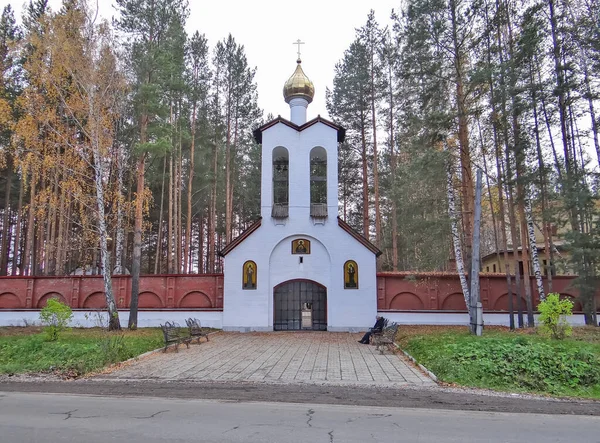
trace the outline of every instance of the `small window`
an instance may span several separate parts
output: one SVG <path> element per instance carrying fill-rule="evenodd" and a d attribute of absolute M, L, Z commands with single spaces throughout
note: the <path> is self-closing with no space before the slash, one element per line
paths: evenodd
<path fill-rule="evenodd" d="M 543 274 L 544 276 L 548 276 L 548 271 L 547 260 L 544 260 L 542 261 L 543 265 Z"/>
<path fill-rule="evenodd" d="M 486 272 L 488 272 L 489 274 L 490 269 L 488 265 L 486 268 Z"/>
<path fill-rule="evenodd" d="M 287 149 L 280 146 L 273 150 L 272 160 L 273 192 L 273 200 L 272 217 L 277 218 L 288 218 L 289 190 L 289 158 Z"/>
<path fill-rule="evenodd" d="M 310 191 L 311 215 L 312 217 L 323 218 L 327 217 L 327 153 L 323 147 L 316 147 L 311 150 L 310 157 Z"/>
<path fill-rule="evenodd" d="M 523 261 L 519 261 L 518 264 L 519 268 L 519 272 L 521 276 L 524 276 L 524 270 Z"/>
<path fill-rule="evenodd" d="M 497 272 L 496 265 L 497 264 L 493 264 L 493 272 L 496 273 Z"/>

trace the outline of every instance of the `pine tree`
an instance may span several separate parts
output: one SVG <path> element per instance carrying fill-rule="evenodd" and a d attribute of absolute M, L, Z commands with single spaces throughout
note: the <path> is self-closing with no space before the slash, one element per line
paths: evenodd
<path fill-rule="evenodd" d="M 170 148 L 169 133 L 167 123 L 169 106 L 163 99 L 165 83 L 169 79 L 170 61 L 167 41 L 169 28 L 175 23 L 184 24 L 187 14 L 187 0 L 117 0 L 117 7 L 120 14 L 117 24 L 118 29 L 127 35 L 126 47 L 128 52 L 128 65 L 135 79 L 133 95 L 134 115 L 139 127 L 136 146 L 137 159 L 136 164 L 136 202 L 132 265 L 132 291 L 130 307 L 129 328 L 137 328 L 137 315 L 142 252 L 142 231 L 144 202 L 147 194 L 145 188 L 145 169 L 147 157 L 154 153 L 162 154 Z"/>

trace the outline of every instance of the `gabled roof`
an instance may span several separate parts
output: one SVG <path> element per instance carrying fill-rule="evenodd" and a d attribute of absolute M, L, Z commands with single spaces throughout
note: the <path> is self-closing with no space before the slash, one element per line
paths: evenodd
<path fill-rule="evenodd" d="M 219 251 L 219 255 L 223 257 L 236 247 L 244 240 L 252 234 L 256 230 L 261 226 L 262 217 L 257 220 L 230 243 L 223 249 Z"/>
<path fill-rule="evenodd" d="M 281 123 L 299 132 L 312 126 L 317 123 L 322 123 L 336 130 L 337 132 L 337 141 L 340 143 L 344 141 L 346 129 L 328 120 L 323 118 L 320 115 L 315 118 L 299 126 L 294 123 L 279 116 L 273 120 L 254 130 L 253 133 L 256 142 L 260 144 L 262 143 L 262 132 L 267 129 L 279 123 Z"/>
<path fill-rule="evenodd" d="M 338 225 L 378 257 L 383 253 L 380 250 L 368 240 L 356 231 L 347 223 L 338 216 Z M 224 257 L 248 237 L 261 226 L 262 216 L 223 249 L 219 251 L 219 255 Z"/>
<path fill-rule="evenodd" d="M 338 216 L 338 224 L 341 228 L 347 232 L 358 241 L 362 244 L 368 249 L 378 257 L 383 253 L 379 249 L 368 240 L 355 230 L 347 223 Z"/>

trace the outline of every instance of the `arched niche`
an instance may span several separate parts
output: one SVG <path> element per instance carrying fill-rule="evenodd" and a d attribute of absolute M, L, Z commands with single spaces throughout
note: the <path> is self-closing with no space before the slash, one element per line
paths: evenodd
<path fill-rule="evenodd" d="M 310 192 L 311 214 L 312 217 L 323 218 L 327 216 L 327 151 L 322 147 L 318 146 L 311 149 L 310 154 L 310 181 L 309 186 Z"/>
<path fill-rule="evenodd" d="M 465 304 L 464 295 L 460 292 L 456 292 L 448 295 L 443 299 L 441 307 L 442 310 L 466 310 L 467 308 Z"/>
<path fill-rule="evenodd" d="M 190 291 L 183 296 L 179 303 L 178 307 L 183 308 L 212 308 L 213 306 L 211 301 L 208 295 L 201 291 Z"/>
<path fill-rule="evenodd" d="M 398 310 L 423 310 L 424 306 L 423 301 L 415 294 L 411 292 L 402 292 L 395 295 L 390 302 L 389 309 Z"/>
<path fill-rule="evenodd" d="M 54 298 L 64 304 L 68 304 L 66 301 L 65 297 L 61 294 L 56 292 L 49 292 L 40 297 L 40 298 L 37 303 L 37 308 L 43 308 L 46 306 L 47 302 L 49 299 Z"/>
<path fill-rule="evenodd" d="M 104 292 L 94 292 L 87 296 L 84 301 L 82 306 L 83 308 L 98 309 L 102 309 L 106 308 L 106 300 Z"/>
<path fill-rule="evenodd" d="M 273 182 L 272 195 L 273 200 L 272 217 L 277 218 L 287 218 L 289 213 L 289 152 L 284 146 L 276 146 L 272 152 L 272 178 Z"/>
<path fill-rule="evenodd" d="M 344 289 L 359 289 L 359 268 L 357 264 L 354 260 L 347 260 L 344 265 Z"/>
<path fill-rule="evenodd" d="M 497 298 L 492 308 L 493 311 L 502 311 L 509 312 L 509 301 L 508 292 L 503 294 Z M 513 311 L 516 312 L 517 310 L 517 295 L 513 293 L 512 298 Z M 524 310 L 526 306 L 525 299 L 521 296 L 521 306 Z"/>
<path fill-rule="evenodd" d="M 243 272 L 242 279 L 242 289 L 247 290 L 253 290 L 257 289 L 257 267 L 254 261 L 249 260 L 244 263 L 242 271 Z"/>
<path fill-rule="evenodd" d="M 139 294 L 138 301 L 138 308 L 164 308 L 162 301 L 158 295 L 150 291 L 146 291 Z"/>
<path fill-rule="evenodd" d="M 23 307 L 20 300 L 15 293 L 8 292 L 0 294 L 0 309 L 18 309 Z"/>

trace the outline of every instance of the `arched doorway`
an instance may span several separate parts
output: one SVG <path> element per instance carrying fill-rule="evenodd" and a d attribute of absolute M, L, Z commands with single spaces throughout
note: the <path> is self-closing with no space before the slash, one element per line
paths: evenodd
<path fill-rule="evenodd" d="M 325 287 L 315 282 L 308 280 L 294 280 L 280 284 L 274 288 L 274 330 L 318 330 L 323 331 L 327 330 L 326 299 L 326 295 L 327 291 Z"/>

